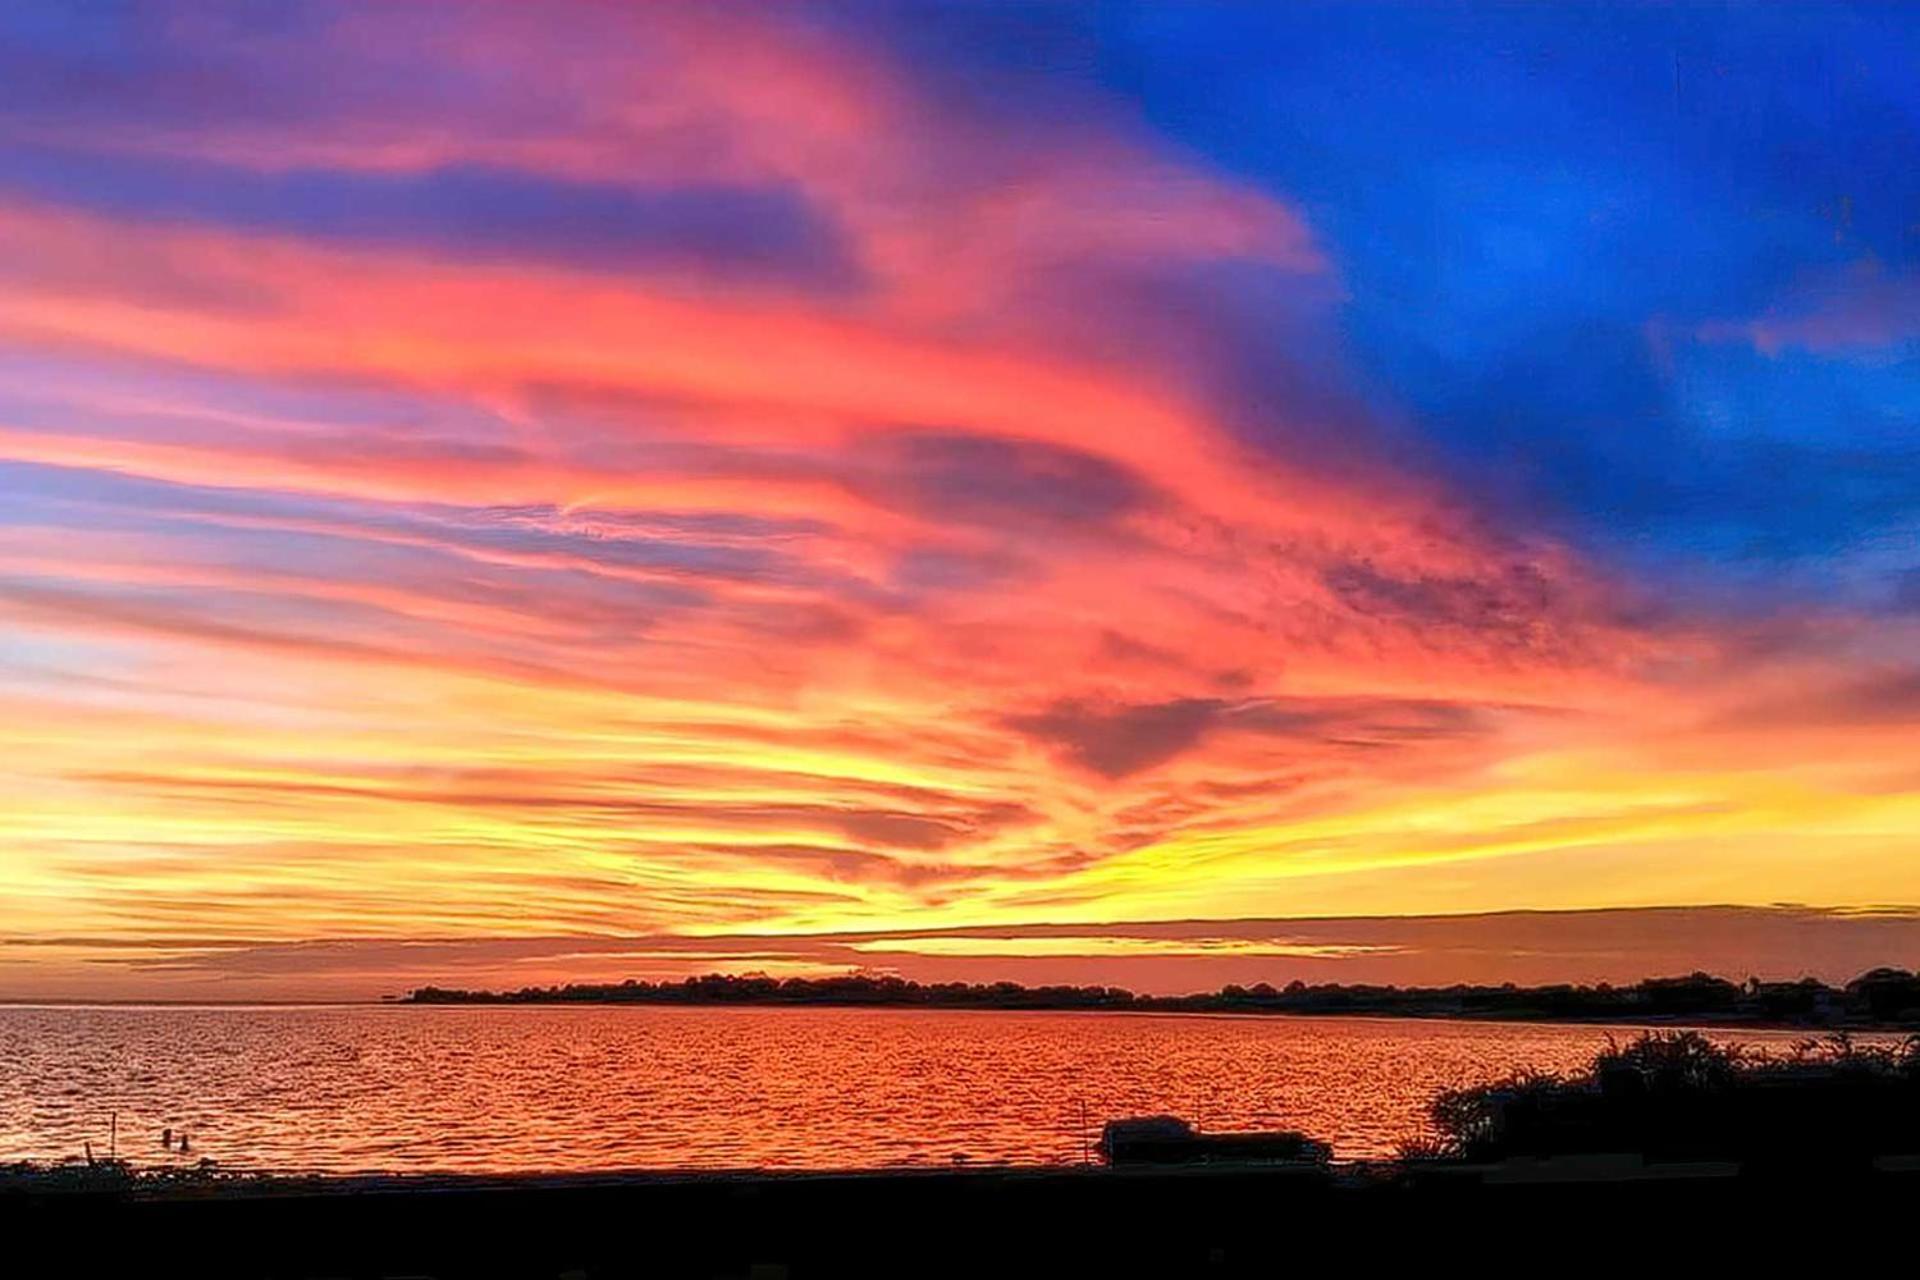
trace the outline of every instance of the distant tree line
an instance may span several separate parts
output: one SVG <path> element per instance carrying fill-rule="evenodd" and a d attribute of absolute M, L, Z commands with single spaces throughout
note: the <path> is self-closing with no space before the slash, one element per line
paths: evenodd
<path fill-rule="evenodd" d="M 1229 985 L 1213 993 L 1178 996 L 1141 995 L 1113 986 L 921 983 L 890 976 L 853 975 L 818 978 L 712 975 L 659 983 L 631 980 L 616 984 L 574 984 L 497 992 L 420 987 L 405 999 L 414 1004 L 497 1004 L 810 1005 L 1016 1010 L 1095 1010 L 1170 1013 L 1261 1013 L 1287 1015 L 1361 1015 L 1544 1021 L 1646 1022 L 1689 1021 L 1704 1023 L 1798 1027 L 1920 1026 L 1920 975 L 1897 969 L 1879 967 L 1838 988 L 1809 978 L 1794 982 L 1735 982 L 1698 972 L 1682 977 L 1648 979 L 1628 986 L 1594 985 L 1399 987 L 1387 985 Z"/>

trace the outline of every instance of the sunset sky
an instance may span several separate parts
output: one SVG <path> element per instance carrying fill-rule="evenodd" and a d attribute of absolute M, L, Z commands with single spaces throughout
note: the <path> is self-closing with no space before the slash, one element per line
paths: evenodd
<path fill-rule="evenodd" d="M 0 6 L 0 997 L 368 997 L 430 980 L 488 984 L 746 970 L 1106 981 L 1176 991 L 1238 980 L 1628 978 L 1695 965 L 1781 976 L 1920 962 L 1920 15 L 1902 7 L 1139 4 L 17 3 Z"/>

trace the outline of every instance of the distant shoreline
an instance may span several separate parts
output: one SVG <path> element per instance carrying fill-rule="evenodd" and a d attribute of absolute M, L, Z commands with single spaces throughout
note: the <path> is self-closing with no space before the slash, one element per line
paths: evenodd
<path fill-rule="evenodd" d="M 393 1004 L 442 1006 L 556 1005 L 799 1008 L 813 1007 L 1048 1012 L 1095 1012 L 1330 1017 L 1368 1017 L 1485 1022 L 1707 1027 L 1842 1032 L 1920 1031 L 1920 977 L 1902 970 L 1878 968 L 1837 989 L 1811 979 L 1793 983 L 1734 982 L 1704 974 L 1648 979 L 1629 986 L 1459 986 L 1431 988 L 1291 984 L 1284 988 L 1227 986 L 1217 992 L 1180 996 L 1139 995 L 1114 987 L 1026 987 L 1015 984 L 922 984 L 891 978 L 781 979 L 711 975 L 673 983 L 582 984 L 501 992 L 420 988 Z"/>
<path fill-rule="evenodd" d="M 873 1012 L 1018 1014 L 1030 1013 L 1199 1018 L 1226 1017 L 1307 1021 L 1332 1019 L 1603 1027 L 1627 1029 L 1687 1029 L 1866 1034 L 1920 1034 L 1920 1025 L 1912 1022 L 1796 1022 L 1685 1015 L 1570 1016 L 1418 1011 L 1313 1011 L 1237 1009 L 1090 1008 L 1069 1006 L 912 1005 L 822 1001 L 649 1002 L 581 999 L 538 1001 L 511 1000 L 441 1001 L 405 999 L 371 1002 L 379 1007 L 565 1008 L 714 1009 L 856 1010 Z M 371 1007 L 366 1003 L 330 1007 Z"/>
<path fill-rule="evenodd" d="M 1075 1006 L 920 1005 L 846 1001 L 733 1000 L 729 1001 L 643 1001 L 571 998 L 544 1000 L 509 998 L 453 1000 L 416 999 L 410 996 L 327 1002 L 207 1001 L 60 1001 L 25 999 L 0 999 L 0 1010 L 206 1012 L 273 1012 L 429 1008 L 554 1008 L 710 1009 L 719 1008 L 808 1010 L 818 1009 L 913 1013 L 918 1012 L 1097 1014 L 1142 1017 L 1218 1017 L 1317 1020 L 1343 1019 L 1524 1025 L 1587 1026 L 1624 1029 L 1687 1028 L 1821 1033 L 1920 1034 L 1920 1023 L 1856 1021 L 1827 1022 L 1764 1020 L 1734 1016 L 1623 1014 L 1616 1017 L 1418 1010 L 1313 1010 L 1230 1008 L 1094 1008 Z"/>

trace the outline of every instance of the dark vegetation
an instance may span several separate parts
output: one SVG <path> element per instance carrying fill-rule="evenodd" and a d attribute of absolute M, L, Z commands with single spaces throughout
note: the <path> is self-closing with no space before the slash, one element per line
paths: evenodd
<path fill-rule="evenodd" d="M 82 1195 L 176 1188 L 202 1188 L 218 1186 L 264 1185 L 272 1180 L 271 1174 L 223 1169 L 211 1160 L 202 1160 L 197 1165 L 149 1167 L 118 1159 L 68 1160 L 49 1163 L 26 1161 L 0 1165 L 0 1197 L 21 1193 Z"/>
<path fill-rule="evenodd" d="M 1440 1142 L 1415 1146 L 1404 1153 L 1410 1159 L 1498 1160 L 1597 1153 L 1630 1153 L 1651 1160 L 1726 1160 L 1799 1168 L 1861 1162 L 1877 1156 L 1920 1153 L 1920 1035 L 1897 1046 L 1861 1046 L 1844 1033 L 1803 1042 L 1788 1056 L 1770 1056 L 1711 1042 L 1698 1032 L 1647 1032 L 1624 1046 L 1609 1044 L 1585 1072 L 1569 1077 L 1530 1073 L 1440 1096 L 1431 1107 Z"/>
<path fill-rule="evenodd" d="M 1422 988 L 1364 985 L 1226 986 L 1216 993 L 1179 996 L 1138 995 L 1117 987 L 945 983 L 923 984 L 893 977 L 857 975 L 814 979 L 711 975 L 680 981 L 531 987 L 511 992 L 464 991 L 424 986 L 406 998 L 414 1004 L 585 1003 L 672 1005 L 817 1005 L 1022 1010 L 1095 1010 L 1170 1013 L 1260 1013 L 1302 1015 L 1365 1015 L 1545 1021 L 1662 1022 L 1820 1028 L 1920 1026 L 1920 976 L 1898 969 L 1875 969 L 1838 989 L 1817 981 L 1739 984 L 1705 974 L 1649 979 L 1631 985 L 1465 986 Z"/>

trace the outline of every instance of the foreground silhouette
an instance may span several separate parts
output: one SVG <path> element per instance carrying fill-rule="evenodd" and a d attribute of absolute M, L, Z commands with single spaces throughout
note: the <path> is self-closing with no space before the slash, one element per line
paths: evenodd
<path fill-rule="evenodd" d="M 1625 1046 L 1610 1046 L 1577 1075 L 1521 1074 L 1497 1082 L 1442 1094 L 1431 1109 L 1440 1140 L 1405 1152 L 1411 1158 L 1487 1161 L 1597 1153 L 1628 1153 L 1650 1160 L 1719 1160 L 1827 1167 L 1920 1152 L 1920 1035 L 1898 1046 L 1862 1046 L 1843 1035 L 1803 1043 L 1783 1058 L 1714 1043 L 1696 1032 L 1646 1033 Z"/>
<path fill-rule="evenodd" d="M 416 1004 L 583 1003 L 702 1005 L 817 1005 L 1022 1010 L 1091 1010 L 1169 1013 L 1249 1013 L 1474 1018 L 1525 1021 L 1638 1022 L 1684 1021 L 1715 1024 L 1815 1028 L 1920 1026 L 1920 975 L 1881 967 L 1837 989 L 1810 978 L 1790 983 L 1734 982 L 1702 973 L 1674 978 L 1652 978 L 1630 985 L 1467 986 L 1419 988 L 1367 985 L 1226 986 L 1216 993 L 1156 997 L 1107 986 L 1024 986 L 1009 982 L 923 984 L 898 978 L 858 975 L 812 979 L 711 975 L 664 983 L 578 984 L 498 992 L 419 988 L 405 999 Z"/>
<path fill-rule="evenodd" d="M 1111 1166 L 1249 1163 L 1322 1166 L 1332 1159 L 1332 1147 L 1294 1131 L 1201 1133 L 1176 1116 L 1152 1116 L 1110 1121 L 1104 1126 L 1099 1146 L 1102 1158 Z"/>

